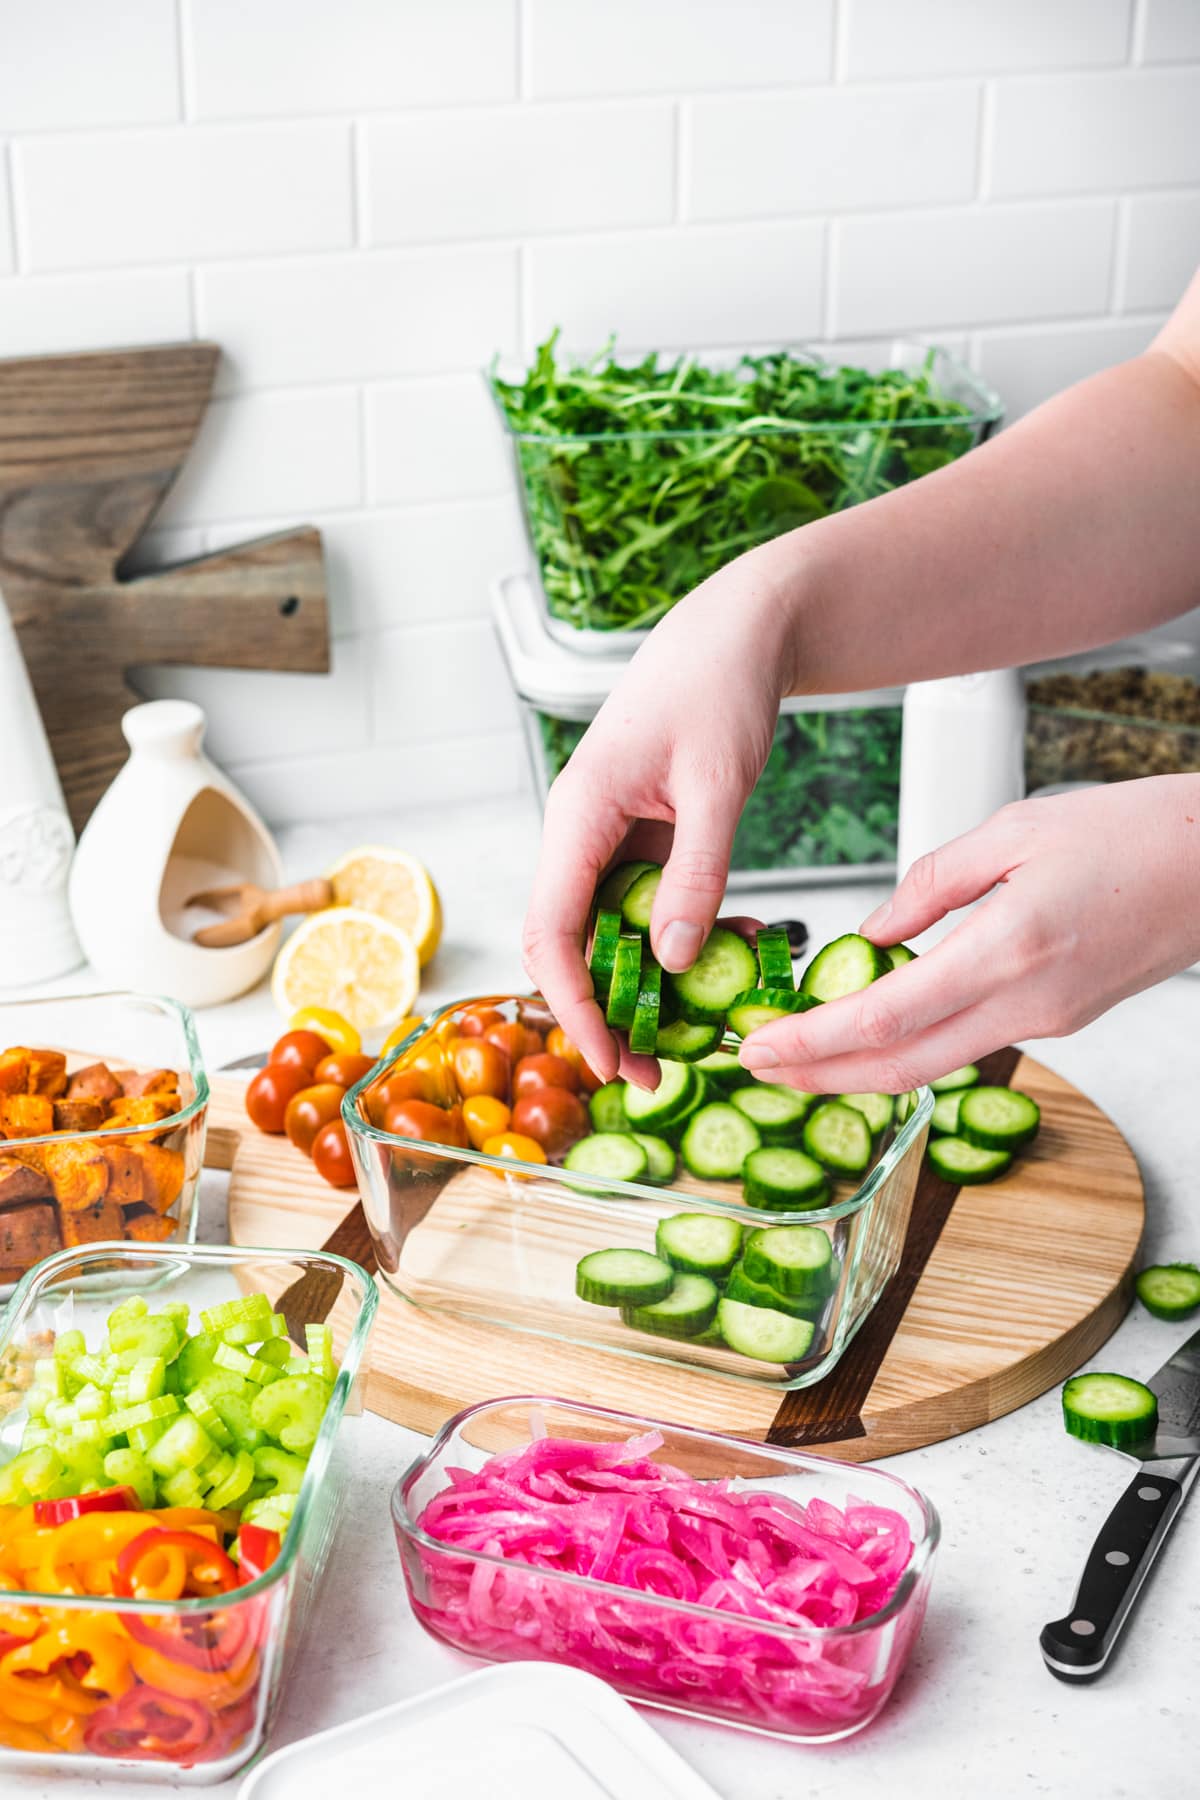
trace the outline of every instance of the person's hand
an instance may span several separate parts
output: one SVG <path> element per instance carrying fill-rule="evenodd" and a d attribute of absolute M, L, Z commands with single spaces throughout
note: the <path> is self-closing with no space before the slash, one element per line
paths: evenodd
<path fill-rule="evenodd" d="M 733 838 L 742 809 L 767 759 L 786 682 L 784 612 L 751 555 L 706 582 L 662 620 L 632 661 L 549 793 L 541 855 L 525 924 L 524 965 L 565 1031 L 597 1074 L 608 1080 L 620 1072 L 649 1085 L 658 1079 L 655 1062 L 621 1050 L 593 997 L 583 947 L 597 882 L 611 862 L 641 855 L 666 864 L 651 920 L 651 945 L 665 970 L 681 971 L 693 963 L 711 928 L 724 893 Z"/>
<path fill-rule="evenodd" d="M 1182 775 L 1140 780 L 1017 803 L 912 866 L 890 902 L 866 919 L 861 931 L 882 947 L 914 937 L 936 921 L 996 889 L 929 952 L 874 982 L 863 991 L 763 1027 L 745 1040 L 741 1062 L 759 1078 L 813 1092 L 904 1092 L 1016 1040 L 1069 1035 L 1129 995 L 1200 960 L 1200 776 Z"/>

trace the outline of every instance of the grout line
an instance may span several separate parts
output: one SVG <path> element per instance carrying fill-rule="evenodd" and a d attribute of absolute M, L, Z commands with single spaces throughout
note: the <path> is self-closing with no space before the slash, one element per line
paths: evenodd
<path fill-rule="evenodd" d="M 676 224 L 685 223 L 684 199 L 690 174 L 692 145 L 691 140 L 691 121 L 690 103 L 680 100 L 675 109 L 674 156 L 674 198 L 673 219 Z"/>
<path fill-rule="evenodd" d="M 529 10 L 528 0 L 514 0 L 515 72 L 516 95 L 523 102 L 532 98 L 532 22 Z"/>
<path fill-rule="evenodd" d="M 187 306 L 189 327 L 193 340 L 198 339 L 202 336 L 199 325 L 200 309 L 199 272 L 193 267 L 189 267 L 186 272 Z"/>
<path fill-rule="evenodd" d="M 1113 236 L 1109 294 L 1110 311 L 1114 314 L 1123 314 L 1127 279 L 1128 253 L 1132 220 L 1132 211 L 1129 196 L 1121 196 L 1117 202 L 1115 226 Z"/>
<path fill-rule="evenodd" d="M 27 235 L 23 228 L 23 221 L 18 201 L 18 186 L 16 176 L 16 145 L 0 143 L 0 181 L 8 200 L 9 228 L 9 246 L 12 258 L 12 267 L 14 275 L 22 273 L 25 266 L 24 239 Z"/>
<path fill-rule="evenodd" d="M 1148 0 L 1134 0 L 1126 49 L 1126 63 L 1136 66 L 1144 66 L 1144 58 L 1149 9 Z"/>
<path fill-rule="evenodd" d="M 356 249 L 361 248 L 366 244 L 369 215 L 367 185 L 367 166 L 366 147 L 363 141 L 363 127 L 360 121 L 355 120 L 350 123 L 350 200 L 352 245 Z"/>
<path fill-rule="evenodd" d="M 530 273 L 527 246 L 518 243 L 515 247 L 516 283 L 516 318 L 519 353 L 523 354 L 531 342 L 530 289 Z"/>
<path fill-rule="evenodd" d="M 850 0 L 834 0 L 833 41 L 833 57 L 832 84 L 846 85 L 849 56 L 849 12 Z"/>
<path fill-rule="evenodd" d="M 196 117 L 196 103 L 194 73 L 188 51 L 191 41 L 191 24 L 189 0 L 177 0 L 175 12 L 177 71 L 181 117 L 184 122 L 191 122 Z"/>
<path fill-rule="evenodd" d="M 992 181 L 994 157 L 995 126 L 997 106 L 997 88 L 994 81 L 986 80 L 982 87 L 979 112 L 976 182 L 976 198 L 980 201 L 985 201 L 989 198 Z"/>
<path fill-rule="evenodd" d="M 824 338 L 836 337 L 836 305 L 838 282 L 840 271 L 840 232 L 836 221 L 830 221 L 826 224 L 824 238 L 824 269 L 822 287 L 822 321 Z"/>

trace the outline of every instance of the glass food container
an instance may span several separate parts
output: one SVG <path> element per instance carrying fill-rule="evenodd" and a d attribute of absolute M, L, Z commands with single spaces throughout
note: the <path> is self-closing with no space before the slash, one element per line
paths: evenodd
<path fill-rule="evenodd" d="M 561 1662 L 601 1676 L 634 1701 L 795 1741 L 830 1742 L 859 1732 L 883 1709 L 920 1631 L 927 1603 L 941 1526 L 933 1506 L 917 1489 L 870 1466 L 852 1465 L 552 1398 L 497 1399 L 453 1417 L 397 1484 L 392 1502 L 394 1528 L 413 1610 L 428 1632 L 463 1652 L 497 1662 L 513 1659 Z M 653 1458 L 702 1480 L 806 1503 L 817 1498 L 841 1510 L 856 1503 L 900 1514 L 912 1538 L 911 1558 L 886 1606 L 856 1623 L 823 1627 L 749 1620 L 738 1613 L 530 1564 L 485 1550 L 449 1549 L 420 1526 L 425 1507 L 451 1485 L 454 1470 L 478 1470 L 490 1455 L 531 1444 L 543 1436 L 616 1444 L 648 1431 L 662 1436 Z"/>
<path fill-rule="evenodd" d="M 682 1169 L 663 1187 L 577 1174 L 567 1169 L 394 1134 L 384 1126 L 396 1091 L 386 1087 L 396 1077 L 410 1099 L 415 1087 L 439 1107 L 455 1109 L 463 1099 L 449 1045 L 471 1008 L 494 1009 L 498 1022 L 553 1023 L 540 998 L 502 995 L 441 1008 L 346 1095 L 343 1106 L 359 1187 L 381 1272 L 390 1286 L 409 1302 L 430 1311 L 786 1390 L 808 1386 L 831 1372 L 899 1264 L 933 1104 L 931 1092 L 921 1089 L 903 1125 L 889 1124 L 876 1139 L 873 1165 L 858 1183 L 833 1183 L 829 1204 L 815 1209 L 765 1212 L 743 1202 L 741 1182 L 700 1180 Z M 785 1364 L 737 1353 L 709 1329 L 694 1337 L 665 1337 L 634 1326 L 616 1306 L 592 1304 L 576 1295 L 576 1266 L 588 1253 L 616 1247 L 656 1252 L 658 1224 L 684 1212 L 732 1223 L 746 1232 L 766 1226 L 804 1225 L 812 1234 L 822 1272 L 793 1310 L 812 1324 L 804 1354 Z"/>
<path fill-rule="evenodd" d="M 730 888 L 881 878 L 894 867 L 899 804 L 902 689 L 785 700 L 765 770 L 747 804 L 735 838 L 729 881 Z M 508 671 L 516 692 L 537 791 L 543 802 L 550 786 L 626 665 L 624 656 L 578 656 L 554 639 L 528 576 L 513 575 L 493 587 L 493 613 Z"/>
<path fill-rule="evenodd" d="M 348 1332 L 343 1358 L 279 1556 L 257 1580 L 213 1599 L 138 1600 L 135 1619 L 128 1598 L 8 1588 L 0 1596 L 0 1769 L 83 1774 L 130 1782 L 137 1778 L 197 1784 L 227 1780 L 261 1748 L 331 1543 L 349 1471 L 344 1421 L 362 1412 L 365 1347 L 379 1295 L 360 1267 L 330 1254 L 198 1246 L 106 1246 L 61 1252 L 24 1277 L 4 1317 L 0 1338 L 0 1467 L 16 1453 L 27 1417 L 24 1399 L 36 1359 L 48 1356 L 59 1331 L 83 1331 L 90 1347 L 100 1339 L 111 1308 L 137 1294 L 153 1305 L 182 1301 L 197 1310 L 261 1289 L 275 1301 L 305 1273 L 338 1280 Z M 105 1755 L 87 1727 L 110 1691 L 161 1741 L 157 1752 L 128 1757 L 115 1742 Z M 92 1670 L 73 1661 L 81 1649 L 92 1662 Z M 0 1507 L 0 1560 L 6 1511 Z M 120 1520 L 122 1514 L 93 1514 L 88 1517 Z M 94 1671 L 104 1692 L 84 1678 Z"/>
<path fill-rule="evenodd" d="M 209 1090 L 191 1012 L 172 999 L 118 992 L 0 1002 L 0 1284 L 9 1284 L 48 1253 L 98 1242 L 124 1239 L 151 1243 L 192 1240 L 196 1229 L 196 1198 L 202 1160 Z"/>
<path fill-rule="evenodd" d="M 1001 401 L 971 372 L 941 349 L 900 339 L 845 367 L 839 347 L 785 346 L 765 354 L 722 350 L 615 359 L 616 379 L 584 375 L 581 383 L 550 346 L 543 346 L 532 369 L 501 365 L 489 374 L 491 389 L 511 444 L 531 547 L 551 630 L 580 650 L 629 649 L 672 605 L 734 556 L 804 523 L 890 490 L 952 461 L 986 437 L 1002 418 Z M 566 416 L 578 427 L 567 434 L 555 429 L 554 418 Z M 669 389 L 653 381 L 664 369 L 672 374 Z M 595 371 L 606 353 L 587 361 Z"/>
<path fill-rule="evenodd" d="M 1030 670 L 1027 677 L 1026 786 L 1029 792 L 1071 783 L 1094 784 L 1167 774 L 1200 772 L 1200 653 L 1187 644 L 1142 638 Z"/>

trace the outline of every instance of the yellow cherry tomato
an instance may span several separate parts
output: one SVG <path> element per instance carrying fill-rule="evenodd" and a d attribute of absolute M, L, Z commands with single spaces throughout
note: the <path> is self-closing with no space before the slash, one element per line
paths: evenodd
<path fill-rule="evenodd" d="M 421 1016 L 411 1015 L 402 1019 L 387 1036 L 380 1051 L 380 1059 L 385 1058 L 394 1050 L 423 1023 Z"/>
<path fill-rule="evenodd" d="M 485 1155 L 501 1158 L 509 1158 L 532 1163 L 547 1163 L 546 1151 L 532 1138 L 519 1133 L 504 1131 L 487 1139 L 481 1147 Z"/>
<path fill-rule="evenodd" d="M 505 1133 L 510 1123 L 511 1110 L 503 1101 L 488 1094 L 477 1094 L 463 1101 L 463 1117 L 471 1145 L 477 1149 L 483 1149 L 488 1141 Z"/>
<path fill-rule="evenodd" d="M 316 1033 L 327 1042 L 332 1052 L 340 1054 L 357 1054 L 361 1049 L 361 1037 L 354 1025 L 334 1010 L 316 1006 L 307 1006 L 294 1013 L 290 1021 L 289 1031 L 308 1030 Z"/>

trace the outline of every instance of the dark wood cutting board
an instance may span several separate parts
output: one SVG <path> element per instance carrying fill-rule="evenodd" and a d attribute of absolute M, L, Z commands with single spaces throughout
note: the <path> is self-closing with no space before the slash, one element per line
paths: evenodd
<path fill-rule="evenodd" d="M 155 572 L 125 579 L 120 569 L 183 465 L 208 404 L 220 349 L 213 343 L 187 343 L 130 350 L 0 361 L 0 593 L 13 619 L 76 829 L 80 828 L 127 756 L 118 721 L 136 698 L 126 676 L 132 666 L 184 664 L 316 673 L 330 668 L 320 533 L 308 526 Z"/>

